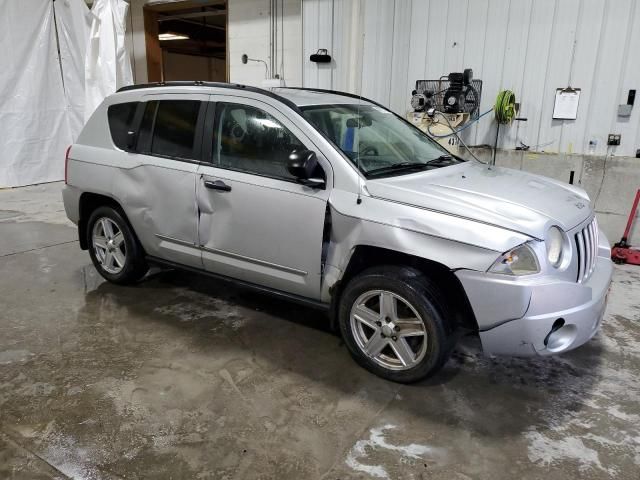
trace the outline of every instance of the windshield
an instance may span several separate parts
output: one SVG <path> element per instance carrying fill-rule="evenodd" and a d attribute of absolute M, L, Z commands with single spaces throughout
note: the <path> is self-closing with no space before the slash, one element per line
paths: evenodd
<path fill-rule="evenodd" d="M 319 105 L 302 107 L 305 118 L 328 137 L 350 160 L 367 178 L 397 175 L 457 164 L 465 160 L 453 157 L 440 145 L 418 129 L 405 122 L 389 111 L 377 106 L 368 105 L 346 104 L 344 105 Z"/>

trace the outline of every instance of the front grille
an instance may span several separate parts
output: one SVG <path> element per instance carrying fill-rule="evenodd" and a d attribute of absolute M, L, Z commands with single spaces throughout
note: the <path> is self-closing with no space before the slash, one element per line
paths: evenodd
<path fill-rule="evenodd" d="M 584 283 L 591 275 L 595 267 L 598 249 L 598 226 L 595 216 L 590 223 L 575 235 L 575 239 L 578 255 L 578 268 L 577 283 Z"/>

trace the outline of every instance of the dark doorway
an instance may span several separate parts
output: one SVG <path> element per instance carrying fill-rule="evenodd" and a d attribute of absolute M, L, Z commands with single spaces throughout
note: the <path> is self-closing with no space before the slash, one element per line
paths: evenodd
<path fill-rule="evenodd" d="M 228 81 L 227 42 L 227 0 L 192 0 L 144 7 L 144 20 L 148 78 L 149 82 L 180 80 Z"/>

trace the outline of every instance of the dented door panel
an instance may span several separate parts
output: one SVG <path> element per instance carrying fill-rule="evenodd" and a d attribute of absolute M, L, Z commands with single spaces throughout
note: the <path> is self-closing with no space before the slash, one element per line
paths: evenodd
<path fill-rule="evenodd" d="M 197 196 L 200 209 L 200 222 L 199 235 L 204 267 L 213 272 L 299 295 L 318 299 L 320 290 L 322 237 L 326 199 L 324 194 L 307 187 L 286 182 L 201 165 L 197 191 Z M 227 192 L 207 189 L 204 185 L 205 180 L 222 181 L 232 189 Z"/>
<path fill-rule="evenodd" d="M 142 141 L 142 127 L 138 133 L 137 151 L 155 153 L 122 153 L 130 157 L 129 165 L 117 169 L 114 178 L 114 185 L 118 192 L 127 214 L 147 254 L 189 266 L 202 268 L 202 261 L 197 239 L 198 214 L 195 196 L 195 188 L 200 154 L 201 132 L 204 110 L 209 95 L 197 94 L 149 94 L 142 98 L 143 104 L 153 106 L 149 102 L 158 102 L 161 107 L 164 101 L 192 101 L 200 102 L 200 112 L 195 115 L 200 119 L 194 129 L 193 157 L 188 159 L 167 157 L 157 154 L 152 142 L 161 141 L 170 146 L 174 133 L 152 139 L 151 128 Z M 179 119 L 172 122 L 165 119 L 178 118 L 165 113 L 164 131 L 182 132 L 173 125 L 180 125 Z M 153 131 L 157 130 L 160 108 L 152 118 Z"/>
<path fill-rule="evenodd" d="M 115 174 L 114 181 L 127 214 L 147 254 L 195 267 L 202 267 L 200 251 L 197 246 L 197 208 L 195 200 L 195 188 L 197 164 L 145 155 L 138 155 L 139 166 L 128 169 L 118 169 Z"/>
<path fill-rule="evenodd" d="M 314 150 L 326 175 L 327 189 L 315 189 L 291 181 L 205 164 L 200 165 L 196 193 L 199 212 L 199 243 L 201 247 L 204 268 L 216 273 L 313 299 L 320 298 L 323 229 L 327 200 L 334 179 L 329 161 L 297 125 L 271 105 L 250 99 L 224 95 L 212 95 L 211 100 L 215 102 L 235 103 L 264 111 L 279 122 L 310 150 Z M 222 182 L 230 189 L 224 190 L 205 187 L 205 182 Z"/>

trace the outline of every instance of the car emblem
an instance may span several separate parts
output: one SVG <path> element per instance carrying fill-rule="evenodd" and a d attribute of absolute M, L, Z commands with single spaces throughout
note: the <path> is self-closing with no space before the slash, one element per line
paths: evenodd
<path fill-rule="evenodd" d="M 582 202 L 576 202 L 575 205 L 578 209 L 581 209 L 585 207 L 585 204 Z"/>

